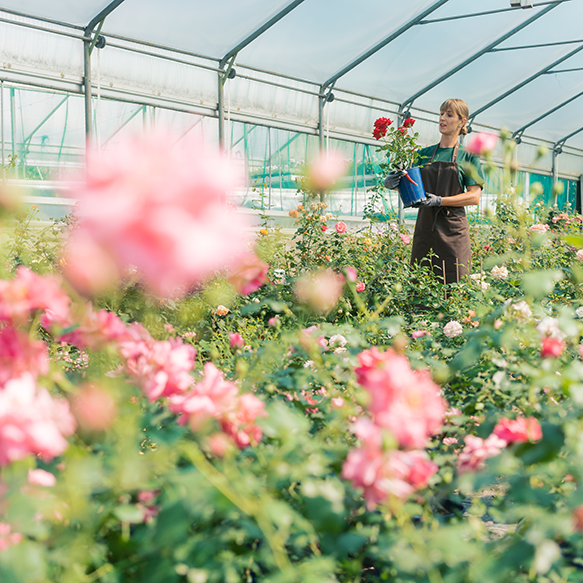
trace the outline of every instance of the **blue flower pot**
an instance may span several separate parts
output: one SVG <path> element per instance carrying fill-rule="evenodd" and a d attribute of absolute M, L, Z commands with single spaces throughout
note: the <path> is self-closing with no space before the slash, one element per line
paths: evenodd
<path fill-rule="evenodd" d="M 399 194 L 405 208 L 413 206 L 413 204 L 426 199 L 424 186 L 422 180 L 420 169 L 419 166 L 406 170 L 407 176 L 402 177 L 398 186 Z"/>

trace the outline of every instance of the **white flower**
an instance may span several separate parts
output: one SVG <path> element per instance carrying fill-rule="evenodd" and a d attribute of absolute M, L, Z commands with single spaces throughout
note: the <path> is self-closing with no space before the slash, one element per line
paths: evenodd
<path fill-rule="evenodd" d="M 576 313 L 577 317 L 582 318 L 583 318 L 583 307 L 579 307 L 578 309 L 577 307 Z"/>
<path fill-rule="evenodd" d="M 547 316 L 540 321 L 536 328 L 539 333 L 541 337 L 549 337 L 556 338 L 562 340 L 567 336 L 559 329 L 559 323 L 558 319 Z"/>
<path fill-rule="evenodd" d="M 530 231 L 540 233 L 545 233 L 549 228 L 549 226 L 545 224 L 533 224 L 529 229 Z"/>
<path fill-rule="evenodd" d="M 313 360 L 306 360 L 303 366 L 305 368 L 309 368 L 313 370 L 315 370 L 315 364 Z"/>
<path fill-rule="evenodd" d="M 347 342 L 346 338 L 340 334 L 336 334 L 336 335 L 331 336 L 329 340 L 329 345 L 332 347 L 342 347 L 346 346 Z"/>
<path fill-rule="evenodd" d="M 480 273 L 474 273 L 476 274 L 471 274 L 470 277 L 471 281 L 473 282 L 480 287 L 482 291 L 486 291 L 490 286 L 490 284 L 489 283 L 485 281 L 484 275 Z"/>
<path fill-rule="evenodd" d="M 455 337 L 463 333 L 463 327 L 459 322 L 454 320 L 449 322 L 445 325 L 443 330 L 445 335 L 450 338 Z"/>
<path fill-rule="evenodd" d="M 522 321 L 529 319 L 533 315 L 527 302 L 523 300 L 511 306 L 515 310 L 517 318 Z"/>
<path fill-rule="evenodd" d="M 496 279 L 506 279 L 508 276 L 508 271 L 506 267 L 505 266 L 497 267 L 499 266 L 494 266 L 491 271 L 491 276 Z"/>
<path fill-rule="evenodd" d="M 579 249 L 581 250 L 578 250 L 576 256 L 577 260 L 582 261 L 583 261 L 583 249 Z"/>

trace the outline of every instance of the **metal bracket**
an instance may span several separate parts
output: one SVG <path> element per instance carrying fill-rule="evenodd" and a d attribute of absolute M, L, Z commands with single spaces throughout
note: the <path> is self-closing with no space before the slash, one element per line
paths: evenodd
<path fill-rule="evenodd" d="M 232 55 L 229 61 L 227 68 L 224 73 L 220 73 L 221 79 L 221 83 L 223 87 L 227 79 L 234 79 L 236 76 L 236 70 L 233 66 L 238 53 Z"/>

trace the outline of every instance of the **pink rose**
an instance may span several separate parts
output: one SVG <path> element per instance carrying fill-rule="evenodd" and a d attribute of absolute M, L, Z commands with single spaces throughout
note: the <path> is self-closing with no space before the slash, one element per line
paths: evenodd
<path fill-rule="evenodd" d="M 322 224 L 320 225 L 322 232 L 326 232 L 328 230 L 328 226 L 324 224 Z"/>
<path fill-rule="evenodd" d="M 348 163 L 343 157 L 341 152 L 330 151 L 319 153 L 312 163 L 309 164 L 307 173 L 308 185 L 310 189 L 317 192 L 329 190 L 335 186 L 337 179 L 344 175 L 348 167 Z"/>
<path fill-rule="evenodd" d="M 343 222 L 341 221 L 337 223 L 336 222 L 335 228 L 337 233 L 341 234 L 345 233 L 347 229 L 347 225 Z"/>
<path fill-rule="evenodd" d="M 493 151 L 496 146 L 498 140 L 498 136 L 487 133 L 479 132 L 470 134 L 465 150 L 468 152 L 478 155 L 482 155 L 488 152 Z"/>
<path fill-rule="evenodd" d="M 244 341 L 242 337 L 239 333 L 235 333 L 229 332 L 230 345 L 232 349 L 239 348 L 240 348 L 244 345 Z"/>
<path fill-rule="evenodd" d="M 29 469 L 27 478 L 29 483 L 33 485 L 44 487 L 52 487 L 56 485 L 56 477 L 51 473 L 41 469 Z"/>
<path fill-rule="evenodd" d="M 425 330 L 417 330 L 412 333 L 412 338 L 415 339 L 428 335 L 428 332 Z"/>
<path fill-rule="evenodd" d="M 407 245 L 410 243 L 410 239 L 409 235 L 401 233 L 399 233 L 399 235 L 405 245 Z"/>
<path fill-rule="evenodd" d="M 356 283 L 356 291 L 359 293 L 365 291 L 366 287 L 365 283 L 360 281 Z"/>
<path fill-rule="evenodd" d="M 514 420 L 502 417 L 492 432 L 496 435 L 508 443 L 515 442 L 538 441 L 542 438 L 542 430 L 538 421 L 533 417 L 526 418 L 519 417 Z"/>
<path fill-rule="evenodd" d="M 36 377 L 48 374 L 49 368 L 48 350 L 43 340 L 34 340 L 26 333 L 8 325 L 0 329 L 0 387 L 13 378 L 18 377 L 27 372 Z"/>
<path fill-rule="evenodd" d="M 235 267 L 231 271 L 227 280 L 237 292 L 243 295 L 248 295 L 253 292 L 266 283 L 268 270 L 269 268 L 267 264 L 257 257 L 256 253 L 248 253 L 243 256 Z"/>
<path fill-rule="evenodd" d="M 71 399 L 71 407 L 78 424 L 83 430 L 91 432 L 102 432 L 109 428 L 112 424 L 117 414 L 117 407 L 114 400 L 107 390 L 96 385 L 84 385 L 80 389 Z"/>
<path fill-rule="evenodd" d="M 560 357 L 563 352 L 565 348 L 565 343 L 560 339 L 549 336 L 542 339 L 541 346 L 541 357 L 544 358 L 551 357 L 556 358 Z"/>
<path fill-rule="evenodd" d="M 492 433 L 486 440 L 473 435 L 467 435 L 464 439 L 466 445 L 458 457 L 458 465 L 460 473 L 472 470 L 478 470 L 484 467 L 486 459 L 499 455 L 508 443 L 504 440 L 499 438 L 496 434 Z"/>
<path fill-rule="evenodd" d="M 296 282 L 294 288 L 294 294 L 299 301 L 310 306 L 316 313 L 327 313 L 335 306 L 342 293 L 343 287 L 341 277 L 337 274 L 329 270 L 324 270 L 316 272 L 307 273 L 301 276 Z"/>
<path fill-rule="evenodd" d="M 280 320 L 278 316 L 274 316 L 268 320 L 268 326 L 273 327 L 275 327 L 279 325 L 280 324 Z"/>
<path fill-rule="evenodd" d="M 355 268 L 351 266 L 346 266 L 344 270 L 345 270 L 347 280 L 351 282 L 355 282 L 357 278 L 357 272 Z"/>

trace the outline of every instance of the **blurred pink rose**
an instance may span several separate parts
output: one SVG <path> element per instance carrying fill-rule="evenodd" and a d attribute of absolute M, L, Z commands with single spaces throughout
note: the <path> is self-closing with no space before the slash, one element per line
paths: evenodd
<path fill-rule="evenodd" d="M 29 469 L 27 479 L 30 484 L 43 487 L 52 487 L 56 485 L 56 477 L 51 473 L 41 469 Z"/>
<path fill-rule="evenodd" d="M 49 370 L 48 349 L 42 340 L 32 340 L 28 334 L 9 325 L 7 325 L 0 329 L 0 388 L 9 380 L 18 377 L 27 372 L 36 378 L 48 374 Z"/>
<path fill-rule="evenodd" d="M 320 152 L 308 167 L 307 172 L 308 187 L 315 191 L 326 191 L 333 188 L 337 180 L 345 174 L 348 168 L 348 164 L 340 152 L 332 151 L 327 152 Z"/>
<path fill-rule="evenodd" d="M 356 291 L 359 293 L 365 291 L 366 287 L 365 283 L 360 281 L 356 283 Z"/>
<path fill-rule="evenodd" d="M 343 286 L 341 277 L 337 274 L 329 270 L 323 270 L 317 272 L 307 273 L 301 276 L 296 282 L 294 288 L 294 293 L 299 301 L 310 306 L 316 313 L 325 313 L 330 311 L 336 304 L 342 293 Z"/>
<path fill-rule="evenodd" d="M 582 261 L 583 263 L 583 249 L 581 249 L 577 251 L 576 256 L 577 260 Z"/>
<path fill-rule="evenodd" d="M 227 280 L 237 292 L 244 295 L 248 295 L 258 289 L 267 282 L 268 265 L 264 262 L 254 253 L 246 253 L 232 269 L 229 274 Z"/>
<path fill-rule="evenodd" d="M 409 235 L 401 233 L 399 233 L 399 235 L 405 245 L 407 245 L 410 243 L 410 239 Z"/>
<path fill-rule="evenodd" d="M 341 397 L 335 397 L 337 398 L 332 398 L 331 401 L 333 407 L 338 409 L 343 407 L 345 402 L 343 398 Z"/>
<path fill-rule="evenodd" d="M 412 338 L 415 339 L 428 335 L 428 332 L 425 330 L 417 330 L 412 333 Z"/>
<path fill-rule="evenodd" d="M 83 385 L 79 390 L 71 399 L 71 406 L 72 412 L 75 417 L 80 428 L 86 431 L 95 432 L 102 432 L 109 428 L 112 424 L 117 414 L 117 409 L 115 401 L 106 389 L 95 385 Z"/>
<path fill-rule="evenodd" d="M 210 436 L 207 440 L 207 447 L 214 456 L 220 458 L 224 457 L 228 450 L 232 447 L 232 443 L 229 437 L 224 433 L 215 433 Z"/>
<path fill-rule="evenodd" d="M 440 389 L 431 379 L 429 371 L 412 371 L 406 357 L 397 354 L 390 349 L 383 353 L 374 347 L 359 354 L 360 367 L 355 369 L 358 383 L 370 393 L 371 397 L 369 408 L 373 415 L 375 423 L 390 430 L 402 446 L 408 448 L 425 447 L 428 437 L 436 433 L 442 424 L 447 407 L 445 400 L 440 396 Z"/>
<path fill-rule="evenodd" d="M 322 224 L 320 225 L 322 232 L 326 232 L 328 230 L 328 226 L 324 224 Z"/>
<path fill-rule="evenodd" d="M 268 320 L 268 326 L 273 327 L 275 327 L 279 325 L 280 324 L 280 320 L 278 316 L 274 316 Z"/>
<path fill-rule="evenodd" d="M 544 233 L 549 230 L 549 226 L 545 224 L 533 224 L 529 229 L 530 231 L 540 233 Z"/>
<path fill-rule="evenodd" d="M 336 222 L 335 228 L 337 233 L 341 234 L 345 233 L 347 229 L 347 225 L 343 222 L 341 221 L 337 223 Z"/>
<path fill-rule="evenodd" d="M 10 525 L 6 523 L 0 522 L 0 552 L 1 552 L 9 548 L 10 546 L 15 545 L 21 542 L 23 538 L 21 533 L 12 532 Z"/>
<path fill-rule="evenodd" d="M 48 460 L 62 453 L 68 446 L 65 436 L 70 435 L 75 430 L 75 423 L 66 401 L 53 399 L 45 389 L 36 387 L 33 377 L 28 373 L 18 378 L 8 381 L 0 392 L 0 465 L 5 465 L 13 461 L 21 459 L 29 455 L 39 455 Z"/>
<path fill-rule="evenodd" d="M 0 280 L 0 320 L 10 321 L 17 324 L 25 324 L 30 317 L 38 311 L 44 312 L 43 320 L 51 323 L 53 319 L 64 320 L 68 318 L 71 299 L 62 291 L 60 279 L 54 276 L 42 276 L 35 273 L 26 267 L 20 266 L 17 270 L 16 277 L 11 280 Z"/>
<path fill-rule="evenodd" d="M 182 338 L 171 338 L 165 341 L 155 341 L 145 329 L 140 324 L 134 324 L 127 329 L 132 338 L 120 342 L 119 347 L 120 354 L 125 360 L 124 366 L 126 371 L 135 378 L 137 383 L 148 398 L 152 402 L 161 397 L 185 392 L 192 385 L 193 380 L 189 373 L 193 369 L 196 352 L 192 345 L 183 343 Z"/>
<path fill-rule="evenodd" d="M 351 282 L 355 282 L 357 278 L 357 272 L 355 268 L 351 266 L 346 266 L 345 269 L 346 276 L 347 280 Z"/>
<path fill-rule="evenodd" d="M 126 140 L 116 149 L 89 153 L 86 184 L 73 193 L 79 200 L 79 223 L 70 233 L 62 263 L 66 272 L 82 290 L 98 288 L 111 277 L 114 264 L 118 275 L 134 265 L 145 285 L 156 294 L 163 296 L 183 295 L 191 287 L 216 271 L 232 264 L 241 254 L 247 240 L 244 217 L 232 211 L 227 204 L 227 193 L 240 184 L 240 178 L 223 155 L 208 155 L 201 144 L 190 144 L 188 148 L 174 148 L 175 138 L 162 132 Z M 74 275 L 77 271 L 82 274 L 80 286 Z M 77 247 L 85 251 L 79 254 Z"/>
<path fill-rule="evenodd" d="M 516 442 L 537 441 L 542 438 L 542 430 L 538 421 L 533 417 L 525 418 L 521 416 L 513 420 L 506 418 L 501 418 L 495 427 L 493 433 L 502 439 L 509 443 Z"/>
<path fill-rule="evenodd" d="M 477 155 L 481 155 L 493 151 L 496 146 L 498 140 L 498 136 L 487 133 L 479 132 L 470 134 L 467 143 L 464 147 L 466 151 Z"/>
<path fill-rule="evenodd" d="M 443 441 L 444 445 L 448 446 L 450 445 L 457 444 L 458 443 L 458 439 L 454 437 L 447 437 L 443 439 Z"/>
<path fill-rule="evenodd" d="M 226 413 L 222 420 L 222 427 L 224 432 L 228 435 L 230 435 L 237 446 L 242 449 L 250 445 L 257 445 L 262 438 L 262 430 L 255 422 L 258 417 L 268 417 L 265 408 L 265 404 L 253 394 L 248 393 L 240 396 L 237 400 L 234 409 Z"/>
<path fill-rule="evenodd" d="M 244 345 L 244 341 L 242 337 L 239 333 L 234 333 L 230 332 L 229 335 L 230 345 L 232 349 L 239 348 L 240 348 Z"/>
<path fill-rule="evenodd" d="M 549 357 L 556 358 L 560 357 L 564 350 L 566 345 L 561 339 L 549 336 L 542 339 L 541 344 L 541 357 L 545 358 Z"/>
<path fill-rule="evenodd" d="M 484 467 L 486 459 L 499 455 L 508 443 L 493 433 L 487 439 L 483 439 L 473 435 L 469 435 L 465 436 L 464 441 L 466 445 L 458 457 L 458 467 L 460 473 L 473 470 L 478 470 Z"/>

